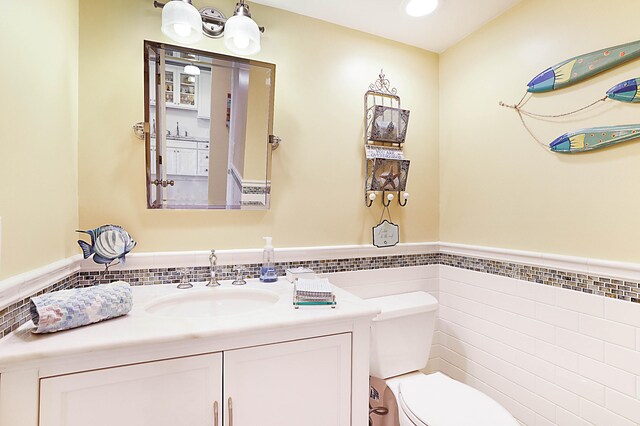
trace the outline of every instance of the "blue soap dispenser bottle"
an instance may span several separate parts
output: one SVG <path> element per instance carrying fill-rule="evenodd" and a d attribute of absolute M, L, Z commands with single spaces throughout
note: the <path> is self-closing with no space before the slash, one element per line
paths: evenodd
<path fill-rule="evenodd" d="M 265 241 L 265 245 L 263 251 L 263 261 L 262 265 L 260 269 L 260 280 L 267 283 L 274 282 L 278 280 L 277 274 L 275 269 L 274 254 L 274 250 L 272 244 L 272 237 L 263 237 Z"/>

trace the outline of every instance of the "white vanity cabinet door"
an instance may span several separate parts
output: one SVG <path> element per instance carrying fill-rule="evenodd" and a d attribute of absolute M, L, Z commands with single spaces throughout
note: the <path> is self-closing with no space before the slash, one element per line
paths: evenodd
<path fill-rule="evenodd" d="M 166 156 L 165 161 L 166 171 L 168 175 L 173 175 L 194 176 L 198 175 L 198 144 L 196 142 L 186 141 L 178 141 L 171 139 L 167 140 Z"/>
<path fill-rule="evenodd" d="M 222 355 L 219 353 L 166 360 L 86 372 L 44 379 L 40 381 L 40 426 L 175 426 L 179 425 L 200 426 L 222 426 Z M 217 424 L 214 418 L 214 404 L 217 400 L 219 406 Z"/>
<path fill-rule="evenodd" d="M 166 154 L 164 160 L 163 159 L 166 172 L 169 175 L 173 175 L 177 174 L 178 164 L 178 149 L 168 146 L 167 146 L 166 150 Z"/>
<path fill-rule="evenodd" d="M 349 426 L 351 422 L 351 335 L 349 333 L 229 351 L 224 351 L 224 382 L 225 426 Z"/>
<path fill-rule="evenodd" d="M 176 174 L 181 175 L 193 176 L 197 175 L 198 169 L 198 153 L 197 149 L 184 148 L 180 148 L 176 150 L 177 154 L 177 163 Z"/>

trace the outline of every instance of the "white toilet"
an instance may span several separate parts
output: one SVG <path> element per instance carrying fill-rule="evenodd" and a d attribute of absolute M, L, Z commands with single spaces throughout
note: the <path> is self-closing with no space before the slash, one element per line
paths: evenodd
<path fill-rule="evenodd" d="M 380 418 L 377 424 L 408 426 L 518 426 L 519 424 L 506 409 L 488 396 L 469 386 L 452 379 L 441 373 L 426 375 L 416 371 L 425 367 L 428 359 L 433 336 L 438 301 L 427 292 L 413 292 L 370 299 L 366 300 L 379 307 L 382 311 L 373 321 L 371 333 L 371 353 L 370 374 L 372 378 L 372 395 L 375 399 L 381 391 L 379 384 L 384 382 L 395 398 L 387 398 L 385 405 L 390 410 L 387 416 L 372 416 Z"/>

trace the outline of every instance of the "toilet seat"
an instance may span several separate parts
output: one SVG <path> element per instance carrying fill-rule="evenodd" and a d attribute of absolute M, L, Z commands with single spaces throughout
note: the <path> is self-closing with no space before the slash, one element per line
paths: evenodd
<path fill-rule="evenodd" d="M 467 385 L 452 379 L 440 372 L 428 375 L 420 374 L 414 374 L 404 378 L 397 378 L 396 394 L 399 408 L 410 421 L 417 426 L 518 426 L 517 422 L 507 410 L 487 395 Z"/>

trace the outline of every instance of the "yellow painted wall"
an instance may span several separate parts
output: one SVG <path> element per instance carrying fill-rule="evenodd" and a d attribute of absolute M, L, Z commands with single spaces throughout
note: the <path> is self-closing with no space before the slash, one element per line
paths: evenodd
<path fill-rule="evenodd" d="M 516 112 L 499 107 L 497 102 L 517 103 L 524 93 L 528 82 L 542 70 L 573 56 L 640 39 L 638 27 L 630 22 L 640 13 L 640 3 L 636 0 L 526 0 L 443 54 L 440 59 L 440 100 L 441 240 L 445 241 L 639 262 L 640 255 L 640 141 L 580 155 L 564 155 L 548 152 L 536 143 L 523 127 Z M 571 88 L 536 96 L 525 106 L 529 110 L 546 114 L 556 114 L 576 109 L 602 97 L 611 86 L 630 78 L 640 77 L 640 61 L 636 61 Z M 640 106 L 608 101 L 587 113 L 556 123 L 526 120 L 532 130 L 542 141 L 548 143 L 568 131 L 594 126 L 639 123 Z"/>
<path fill-rule="evenodd" d="M 438 240 L 438 55 L 316 20 L 251 3 L 253 17 L 267 29 L 263 36 L 263 50 L 255 59 L 276 64 L 275 118 L 274 131 L 285 141 L 273 155 L 272 206 L 270 211 L 149 211 L 145 205 L 144 145 L 132 135 L 131 125 L 143 118 L 143 39 L 170 42 L 160 33 L 161 11 L 153 8 L 150 1 L 112 0 L 106 8 L 103 2 L 83 0 L 80 6 L 80 74 L 79 155 L 80 227 L 88 228 L 112 221 L 125 226 L 138 242 L 137 252 L 149 251 L 260 247 L 263 235 L 273 235 L 275 247 L 371 243 L 371 226 L 377 224 L 382 205 L 369 209 L 364 206 L 363 99 L 364 93 L 383 67 L 411 114 L 405 154 L 412 160 L 408 189 L 412 194 L 407 208 L 392 208 L 392 218 L 401 225 L 403 242 Z M 226 54 L 222 40 L 205 39 L 193 47 Z M 215 1 L 228 17 L 233 11 L 234 0 Z M 211 3 L 194 1 L 197 8 Z"/>
<path fill-rule="evenodd" d="M 2 220 L 2 257 L 0 263 L 0 279 L 36 268 L 76 253 L 75 231 L 78 221 L 77 178 L 78 39 L 78 0 L 66 0 L 54 1 L 2 1 L 3 22 L 0 26 L 0 51 L 2 56 L 0 73 L 3 89 L 0 113 L 2 124 L 0 131 L 0 216 Z"/>
<path fill-rule="evenodd" d="M 277 64 L 275 132 L 285 140 L 273 159 L 273 198 L 271 211 L 148 211 L 145 206 L 144 147 L 131 133 L 131 124 L 143 118 L 143 43 L 145 39 L 170 42 L 159 32 L 160 12 L 146 2 L 111 1 L 107 9 L 97 1 L 15 2 L 6 5 L 9 19 L 0 29 L 0 44 L 5 66 L 0 67 L 0 77 L 5 83 L 5 100 L 0 108 L 7 127 L 0 135 L 0 215 L 3 221 L 1 279 L 77 253 L 73 230 L 113 222 L 126 226 L 140 243 L 136 251 L 259 247 L 261 235 L 273 234 L 277 247 L 369 243 L 371 226 L 379 220 L 380 205 L 367 210 L 363 204 L 362 96 L 382 67 L 402 95 L 403 105 L 412 111 L 406 148 L 412 166 L 409 177 L 410 206 L 392 209 L 393 219 L 401 224 L 402 241 L 446 241 L 639 262 L 640 172 L 640 141 L 581 155 L 563 155 L 546 152 L 527 133 L 514 112 L 498 107 L 498 101 L 515 103 L 523 95 L 527 82 L 541 70 L 572 56 L 640 38 L 632 25 L 623 25 L 620 16 L 636 16 L 640 8 L 635 0 L 613 0 L 605 3 L 595 0 L 526 0 L 440 56 L 306 17 L 252 4 L 254 16 L 267 30 L 263 37 L 263 51 L 254 58 Z M 640 76 L 639 60 L 569 89 L 536 96 L 526 105 L 529 110 L 552 114 L 575 109 L 603 96 L 608 88 L 625 79 Z M 637 122 L 637 106 L 608 102 L 586 113 L 560 122 L 527 121 L 537 136 L 547 143 L 564 132 L 584 127 Z M 196 48 L 225 53 L 221 40 L 204 39 Z M 229 15 L 234 3 L 226 0 L 218 5 Z"/>

